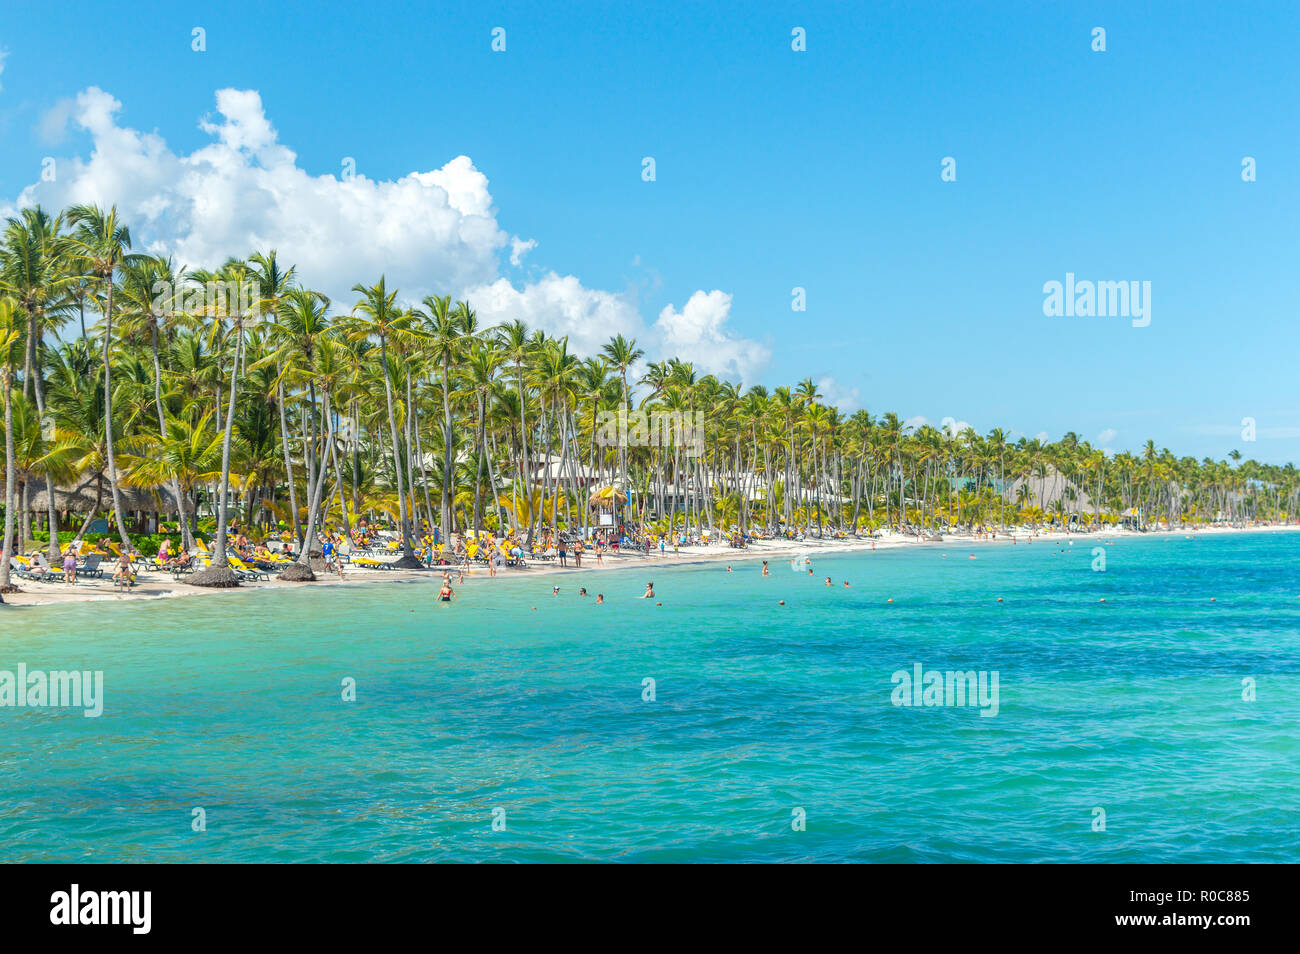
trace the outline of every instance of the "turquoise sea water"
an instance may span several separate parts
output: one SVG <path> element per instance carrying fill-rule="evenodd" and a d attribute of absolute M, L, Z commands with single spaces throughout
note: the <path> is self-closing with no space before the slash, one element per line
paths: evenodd
<path fill-rule="evenodd" d="M 777 560 L 764 580 L 756 562 L 592 573 L 466 584 L 451 607 L 435 604 L 436 585 L 418 582 L 0 610 L 0 668 L 104 670 L 105 714 L 90 720 L 76 710 L 0 708 L 0 861 L 813 861 L 1206 862 L 1297 861 L 1300 826 L 1300 533 L 1222 537 L 1153 536 L 1106 545 L 1106 571 L 1092 570 L 1094 540 L 1034 545 L 939 548 L 815 558 L 813 578 Z M 982 718 L 977 707 L 900 707 L 891 702 L 893 672 L 926 669 L 999 671 L 999 714 Z M 579 584 L 607 595 L 603 607 L 575 595 Z M 356 679 L 356 702 L 341 701 L 343 678 Z M 207 831 L 191 830 L 193 808 L 206 810 Z M 637 599 L 650 578 L 663 605 Z M 1242 700 L 1245 677 L 1255 679 L 1256 701 Z M 655 679 L 655 701 L 643 701 L 643 679 Z M 1106 831 L 1093 831 L 1095 808 L 1105 809 Z M 794 810 L 806 812 L 806 831 L 792 830 Z M 504 809 L 505 830 L 493 830 L 493 809 Z"/>

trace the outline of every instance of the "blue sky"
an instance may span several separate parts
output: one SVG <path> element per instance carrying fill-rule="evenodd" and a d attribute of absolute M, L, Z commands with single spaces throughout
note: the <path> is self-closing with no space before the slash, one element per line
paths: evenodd
<path fill-rule="evenodd" d="M 101 190 L 100 198 L 144 209 L 156 178 L 172 196 L 233 202 L 220 226 L 131 217 L 139 243 L 184 252 L 267 235 L 279 245 L 317 241 L 302 257 L 320 287 L 375 281 L 382 258 L 360 254 L 350 272 L 349 243 L 372 248 L 381 240 L 346 215 L 324 213 L 309 201 L 317 177 L 339 176 L 346 156 L 369 183 L 395 182 L 468 156 L 477 177 L 450 218 L 451 243 L 428 232 L 395 239 L 395 273 L 426 276 L 423 291 L 491 290 L 583 344 L 611 328 L 635 330 L 654 355 L 680 350 L 702 368 L 743 369 L 748 381 L 824 380 L 826 397 L 937 423 L 944 417 L 1056 439 L 1067 430 L 1115 450 L 1138 448 L 1148 437 L 1180 454 L 1300 460 L 1300 422 L 1293 369 L 1300 270 L 1300 4 L 133 4 L 131 16 L 106 16 L 99 4 L 16 5 L 0 18 L 0 206 Z M 119 128 L 157 134 L 169 155 L 191 158 L 222 133 L 246 127 L 263 114 L 277 143 L 295 152 L 297 217 L 310 223 L 282 241 L 256 190 L 222 189 L 221 177 L 189 185 L 176 162 L 146 166 L 104 148 Z M 1080 279 L 1151 281 L 1151 321 L 1044 317 L 1044 282 Z M 84 128 L 76 97 L 95 86 L 118 104 L 110 128 Z M 258 102 L 238 101 L 245 125 L 220 120 L 218 90 L 257 91 Z M 40 184 L 42 158 L 82 165 L 55 184 Z M 792 288 L 806 288 L 807 311 L 791 311 Z M 1254 157 L 1258 181 L 1242 182 L 1242 157 Z M 939 178 L 943 157 L 956 158 L 956 182 Z M 506 52 L 492 52 L 491 29 L 506 29 Z M 657 179 L 642 181 L 642 157 L 654 156 Z M 1242 418 L 1256 419 L 1255 443 L 1242 441 Z M 206 30 L 206 51 L 192 51 L 192 28 Z M 1091 30 L 1106 29 L 1106 52 L 1094 52 Z M 791 29 L 802 27 L 806 52 L 791 50 Z M 511 242 L 537 242 L 511 265 Z"/>

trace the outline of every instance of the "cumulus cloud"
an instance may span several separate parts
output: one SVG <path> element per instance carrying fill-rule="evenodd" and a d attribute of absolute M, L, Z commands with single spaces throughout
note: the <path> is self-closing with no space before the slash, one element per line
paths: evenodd
<path fill-rule="evenodd" d="M 345 159 L 339 175 L 313 175 L 299 166 L 296 153 L 281 142 L 256 90 L 221 89 L 215 95 L 215 111 L 197 124 L 211 141 L 188 154 L 178 153 L 156 132 L 143 132 L 118 123 L 123 104 L 99 87 L 90 87 L 48 109 L 36 130 L 44 141 L 60 141 L 70 126 L 89 135 L 90 155 L 57 158 L 54 178 L 25 187 L 13 206 L 0 201 L 0 218 L 37 203 L 51 210 L 81 203 L 115 205 L 131 228 L 136 249 L 172 256 L 180 266 L 215 267 L 228 258 L 274 248 L 283 263 L 297 265 L 299 280 L 326 293 L 345 311 L 356 298 L 352 285 L 375 282 L 382 273 L 404 302 L 414 302 L 431 293 L 469 299 L 484 326 L 515 317 L 555 335 L 568 335 L 573 350 L 591 355 L 614 333 L 637 338 L 649 354 L 693 361 L 704 371 L 750 380 L 768 360 L 768 349 L 729 330 L 731 296 L 720 291 L 697 291 L 680 310 L 669 304 L 650 329 L 640 317 L 636 288 L 615 292 L 585 287 L 578 277 L 552 270 L 520 287 L 500 275 L 504 257 L 517 268 L 538 243 L 509 233 L 499 224 L 487 177 L 463 154 L 430 171 L 413 171 L 394 180 L 371 179 Z"/>
<path fill-rule="evenodd" d="M 60 100 L 52 107 L 43 113 L 38 122 L 36 129 L 38 136 L 42 142 L 49 144 L 59 144 L 66 138 L 67 128 L 74 115 L 78 105 L 75 98 L 66 98 Z"/>
<path fill-rule="evenodd" d="M 961 434 L 968 429 L 973 429 L 973 427 L 968 421 L 956 419 L 946 415 L 941 421 L 939 426 L 941 430 L 955 437 Z"/>
<path fill-rule="evenodd" d="M 4 70 L 6 60 L 9 54 L 7 50 L 0 49 L 0 77 L 2 77 Z M 0 81 L 0 91 L 3 91 L 3 83 Z"/>
<path fill-rule="evenodd" d="M 1117 430 L 1113 428 L 1106 428 L 1097 435 L 1095 443 L 1103 447 L 1110 446 L 1117 436 Z"/>
<path fill-rule="evenodd" d="M 661 311 L 654 327 L 661 339 L 666 356 L 678 356 L 691 361 L 702 371 L 730 379 L 739 379 L 742 383 L 751 384 L 770 358 L 770 350 L 758 342 L 735 335 L 727 326 L 732 302 L 732 295 L 716 289 L 710 292 L 696 291 L 680 310 L 669 304 Z"/>
<path fill-rule="evenodd" d="M 973 427 L 967 421 L 956 419 L 950 416 L 944 416 L 937 425 L 924 415 L 917 415 L 906 418 L 902 423 L 904 428 L 914 432 L 926 426 L 934 427 L 939 431 L 955 437 L 967 429 Z"/>
<path fill-rule="evenodd" d="M 850 413 L 857 410 L 861 407 L 860 396 L 860 389 L 855 386 L 845 388 L 832 376 L 826 375 L 816 381 L 817 389 L 822 396 L 821 403 L 838 408 L 841 412 Z"/>
<path fill-rule="evenodd" d="M 304 280 L 348 301 L 352 283 L 376 281 L 381 273 L 413 299 L 432 292 L 450 292 L 495 278 L 499 252 L 511 239 L 496 221 L 486 177 L 463 155 L 430 172 L 413 172 L 394 181 L 376 181 L 359 174 L 351 177 L 313 176 L 298 166 L 296 154 L 280 142 L 256 91 L 225 89 L 216 94 L 216 113 L 198 124 L 213 141 L 188 155 L 174 153 L 160 136 L 118 125 L 121 102 L 94 86 L 47 114 L 40 132 L 54 137 L 68 121 L 91 135 L 91 155 L 58 160 L 54 182 L 39 182 L 22 191 L 18 204 L 57 208 L 76 203 L 115 204 L 148 250 L 166 253 L 191 266 L 212 267 L 231 256 L 275 247 L 284 261 L 297 264 Z"/>
<path fill-rule="evenodd" d="M 568 336 L 571 349 L 586 354 L 594 354 L 611 337 L 617 334 L 644 338 L 644 326 L 634 306 L 622 295 L 586 287 L 573 275 L 562 276 L 553 271 L 539 280 L 519 288 L 504 278 L 468 289 L 465 295 L 473 305 L 483 327 L 509 320 L 520 319 L 533 328 L 540 328 L 555 336 Z"/>
<path fill-rule="evenodd" d="M 536 240 L 532 239 L 526 240 L 522 240 L 514 236 L 511 240 L 510 264 L 517 267 L 522 263 L 523 257 L 530 251 L 537 246 Z"/>

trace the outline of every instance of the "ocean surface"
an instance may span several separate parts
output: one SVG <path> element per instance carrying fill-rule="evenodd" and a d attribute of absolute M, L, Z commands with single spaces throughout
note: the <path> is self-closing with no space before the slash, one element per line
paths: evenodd
<path fill-rule="evenodd" d="M 813 556 L 813 573 L 773 560 L 769 578 L 739 552 L 729 574 L 722 563 L 466 583 L 450 606 L 436 603 L 437 582 L 391 583 L 0 610 L 0 670 L 103 670 L 104 715 L 87 719 L 79 709 L 0 708 L 0 862 L 286 862 L 561 861 L 690 862 L 1293 862 L 1300 859 L 1300 533 L 1191 537 L 1178 533 L 1120 539 L 1095 556 L 1096 540 Z M 894 673 L 921 670 L 998 672 L 997 715 L 976 705 L 898 705 Z M 653 578 L 659 602 L 637 598 Z M 355 701 L 343 701 L 347 679 L 355 680 Z"/>

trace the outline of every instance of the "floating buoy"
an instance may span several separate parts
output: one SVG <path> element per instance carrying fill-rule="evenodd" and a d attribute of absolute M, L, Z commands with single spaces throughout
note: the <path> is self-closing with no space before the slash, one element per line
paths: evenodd
<path fill-rule="evenodd" d="M 892 598 L 890 598 L 886 600 L 888 603 L 892 603 L 893 602 Z"/>
<path fill-rule="evenodd" d="M 1104 603 L 1106 602 L 1105 598 L 1101 598 L 1099 601 L 1100 603 Z"/>
<path fill-rule="evenodd" d="M 1003 602 L 1003 598 L 1000 597 L 996 599 L 998 603 L 1002 603 Z"/>
<path fill-rule="evenodd" d="M 780 606 L 784 606 L 785 605 L 785 601 L 784 600 L 780 600 L 779 603 Z"/>
<path fill-rule="evenodd" d="M 1210 599 L 1211 602 L 1215 602 L 1216 600 L 1216 598 L 1212 597 Z"/>

